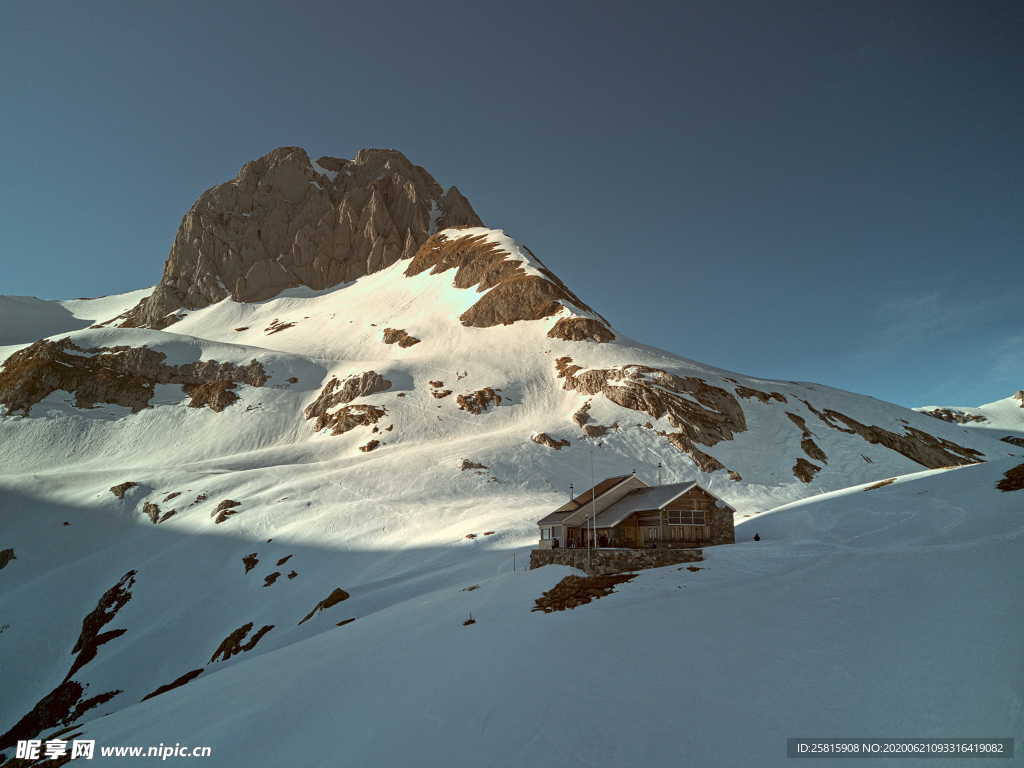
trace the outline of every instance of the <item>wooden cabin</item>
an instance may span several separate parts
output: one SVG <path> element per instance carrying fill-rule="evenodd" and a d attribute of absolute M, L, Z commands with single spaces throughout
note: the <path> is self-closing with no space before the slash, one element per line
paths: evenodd
<path fill-rule="evenodd" d="M 592 547 L 637 549 L 646 548 L 690 548 L 735 543 L 733 508 L 694 482 L 649 486 L 633 474 L 609 478 L 570 500 L 538 522 L 541 531 L 539 549 Z"/>

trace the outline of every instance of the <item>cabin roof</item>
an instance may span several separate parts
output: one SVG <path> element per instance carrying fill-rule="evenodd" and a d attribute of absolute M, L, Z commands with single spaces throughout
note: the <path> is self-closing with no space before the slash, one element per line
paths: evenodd
<path fill-rule="evenodd" d="M 646 487 L 631 491 L 621 499 L 597 514 L 594 523 L 595 527 L 603 528 L 617 525 L 636 512 L 659 510 L 680 495 L 694 488 L 698 484 L 692 482 L 688 482 Z"/>
<path fill-rule="evenodd" d="M 582 492 L 550 514 L 538 521 L 538 525 L 558 524 L 585 505 L 617 486 L 634 475 L 623 475 L 607 478 L 593 487 Z"/>

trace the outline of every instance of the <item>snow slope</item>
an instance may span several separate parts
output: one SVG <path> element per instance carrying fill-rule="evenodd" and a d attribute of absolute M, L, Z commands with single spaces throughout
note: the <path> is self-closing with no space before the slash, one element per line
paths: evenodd
<path fill-rule="evenodd" d="M 24 296 L 0 296 L 0 351 L 5 346 L 29 343 L 39 338 L 83 328 L 89 325 L 107 321 L 130 308 L 151 292 L 151 288 L 110 296 L 64 300 L 48 300 Z"/>
<path fill-rule="evenodd" d="M 0 549 L 15 552 L 0 574 L 1 730 L 15 724 L 66 679 L 85 618 L 124 575 L 134 571 L 130 597 L 104 627 L 128 630 L 100 645 L 95 656 L 71 676 L 92 696 L 117 693 L 72 720 L 105 729 L 139 743 L 159 722 L 173 728 L 159 739 L 202 742 L 186 710 L 204 711 L 228 765 L 245 763 L 244 737 L 266 750 L 247 764 L 276 765 L 268 740 L 342 732 L 353 765 L 384 764 L 397 757 L 398 727 L 445 703 L 438 740 L 466 721 L 467 759 L 488 743 L 505 745 L 492 762 L 555 754 L 583 764 L 599 745 L 639 759 L 666 760 L 668 713 L 725 678 L 694 727 L 718 735 L 723 723 L 753 718 L 755 735 L 777 733 L 750 709 L 768 702 L 747 689 L 750 679 L 779 686 L 798 658 L 785 649 L 792 629 L 772 621 L 770 609 L 796 621 L 797 605 L 806 598 L 837 621 L 839 613 L 818 590 L 864 579 L 865 560 L 888 579 L 907 567 L 915 590 L 931 577 L 950 588 L 963 563 L 936 577 L 930 569 L 949 542 L 883 553 L 889 538 L 879 535 L 878 551 L 860 552 L 853 541 L 905 513 L 897 503 L 863 515 L 873 526 L 837 540 L 821 521 L 853 501 L 830 500 L 810 522 L 802 505 L 768 517 L 802 522 L 773 531 L 756 551 L 745 545 L 713 551 L 705 571 L 649 573 L 589 610 L 551 616 L 529 615 L 530 600 L 562 576 L 557 568 L 519 574 L 537 532 L 535 521 L 564 500 L 570 482 L 579 490 L 604 477 L 634 470 L 647 480 L 669 482 L 696 480 L 769 532 L 766 509 L 922 469 L 908 456 L 820 417 L 829 410 L 900 436 L 910 427 L 974 451 L 994 463 L 921 479 L 927 486 L 959 493 L 948 478 L 988 477 L 1015 448 L 991 435 L 867 397 L 808 383 L 756 379 L 678 357 L 621 337 L 606 345 L 547 337 L 560 316 L 484 328 L 463 326 L 458 319 L 482 294 L 453 286 L 451 271 L 404 276 L 405 261 L 332 290 L 293 289 L 265 302 L 221 302 L 189 313 L 165 330 L 102 327 L 58 332 L 83 349 L 148 346 L 176 366 L 204 360 L 262 365 L 269 377 L 265 386 L 238 385 L 238 401 L 220 412 L 185 406 L 189 398 L 180 385 L 158 384 L 150 407 L 136 413 L 116 404 L 78 409 L 70 392 L 55 391 L 24 415 L 0 414 Z M 666 420 L 563 387 L 555 361 L 567 357 L 586 372 L 641 364 L 720 389 L 740 406 L 746 428 L 702 450 L 728 469 L 706 473 L 658 433 L 676 429 Z M 638 706 L 652 685 L 671 707 L 647 722 L 652 738 L 612 747 L 605 739 L 589 744 L 582 721 L 538 734 L 536 718 L 566 718 L 591 689 L 605 710 Z M 303 413 L 328 382 L 373 370 L 391 382 L 388 389 L 353 401 L 386 409 L 381 421 L 337 435 L 317 431 Z M 688 643 L 701 651 L 664 682 L 647 674 L 647 654 L 630 655 L 630 683 L 600 672 L 648 634 L 655 660 Z M 326 711 L 301 728 L 284 727 L 303 710 L 299 681 L 328 680 L 348 698 L 311 700 Z M 1010 521 L 992 521 L 991 561 L 964 583 L 1007 577 L 1001 548 L 1018 534 Z M 827 459 L 806 483 L 793 474 L 807 437 L 792 417 L 800 418 Z M 862 620 L 876 604 L 887 618 L 911 592 L 887 594 L 872 576 L 863 586 L 874 602 L 855 604 Z M 457 397 L 488 387 L 500 391 L 501 403 L 476 415 L 458 407 Z M 211 662 L 224 639 L 250 622 L 249 650 Z M 574 659 L 539 667 L 529 652 L 572 642 Z M 827 689 L 819 687 L 800 705 L 791 684 L 784 685 L 809 729 Z M 600 440 L 585 438 L 573 416 L 589 401 L 591 421 L 611 428 Z M 139 705 L 140 698 L 188 672 L 202 669 L 198 681 Z M 44 333 L 53 327 L 41 321 L 0 351 L 0 363 Z M 107 320 L 136 303 L 142 292 L 112 298 L 92 320 Z M 681 591 L 699 601 L 693 612 L 666 614 L 664 601 Z M 337 587 L 351 596 L 302 624 L 299 620 Z M 488 615 L 461 634 L 450 635 L 451 618 L 465 610 Z M 194 689 L 209 703 L 230 695 L 236 703 L 215 717 L 189 697 Z M 402 329 L 422 341 L 408 348 L 383 342 L 385 328 Z M 977 522 L 1005 513 L 1016 495 L 995 495 Z M 480 692 L 494 685 L 516 692 L 508 702 L 483 704 Z M 935 519 L 952 526 L 957 496 L 935 503 Z M 572 443 L 558 452 L 529 440 L 539 431 Z M 354 709 L 380 714 L 393 707 L 394 717 L 370 729 Z M 816 646 L 809 658 L 823 673 L 836 654 Z M 259 681 L 290 709 L 256 696 L 247 681 Z M 176 514 L 155 526 L 146 512 L 149 503 Z M 530 256 L 495 231 L 491 235 L 539 272 Z M 220 525 L 212 517 L 225 499 L 240 504 Z M 523 644 L 504 670 L 505 635 Z M 904 498 L 900 483 L 862 498 Z M 619 623 L 613 616 L 630 593 L 637 598 Z M 850 674 L 868 674 L 868 658 L 857 655 Z M 516 714 L 525 696 L 540 703 L 537 712 Z M 988 602 L 967 616 L 994 622 Z M 355 644 L 340 657 L 332 650 L 342 637 Z M 118 499 L 110 488 L 126 482 L 137 483 Z M 876 647 L 885 657 L 898 641 L 890 638 Z M 417 678 L 408 658 L 432 669 Z M 924 539 L 940 536 L 922 516 Z M 876 661 L 868 683 L 882 686 Z M 486 468 L 462 470 L 467 459 Z M 557 695 L 545 687 L 562 679 Z"/>
<path fill-rule="evenodd" d="M 786 737 L 947 737 L 953 734 L 1024 737 L 1024 669 L 1018 647 L 1024 626 L 1015 589 L 1024 574 L 1019 552 L 1024 532 L 1023 500 L 994 486 L 1010 462 L 1000 461 L 956 470 L 921 472 L 876 489 L 854 488 L 783 506 L 739 527 L 738 545 L 709 549 L 699 572 L 675 567 L 646 571 L 612 595 L 570 611 L 548 614 L 530 612 L 533 600 L 570 571 L 551 566 L 526 573 L 498 572 L 503 556 L 493 551 L 491 567 L 449 575 L 436 587 L 346 625 L 207 675 L 175 691 L 87 724 L 84 733 L 101 745 L 177 743 L 212 746 L 217 766 L 324 765 L 568 766 L 787 765 Z M 909 759 L 898 765 L 931 765 L 934 761 Z M 749 541 L 756 527 L 763 540 Z M 943 765 L 971 764 L 954 758 Z"/>

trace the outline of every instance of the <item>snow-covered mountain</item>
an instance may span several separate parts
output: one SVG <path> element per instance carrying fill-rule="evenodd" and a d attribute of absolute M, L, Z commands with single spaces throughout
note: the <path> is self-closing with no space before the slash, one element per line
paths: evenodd
<path fill-rule="evenodd" d="M 901 598 L 933 605 L 926 576 L 957 552 L 987 563 L 967 584 L 1007 575 L 1006 547 L 1020 535 L 1018 494 L 995 490 L 996 476 L 1013 469 L 1024 450 L 993 432 L 818 384 L 760 379 L 691 361 L 628 339 L 554 274 L 558 254 L 536 255 L 501 230 L 484 227 L 466 200 L 394 151 L 363 151 L 353 162 L 324 157 L 312 164 L 303 151 L 285 147 L 244 167 L 238 178 L 205 192 L 183 221 L 159 285 L 150 290 L 88 301 L 0 299 L 0 596 L 1 750 L 10 756 L 12 742 L 73 727 L 108 743 L 211 743 L 221 765 L 280 765 L 296 744 L 337 733 L 345 751 L 295 764 L 399 765 L 403 729 L 432 729 L 446 764 L 560 764 L 579 757 L 591 709 L 613 701 L 612 681 L 569 675 L 566 670 L 628 653 L 629 643 L 648 636 L 659 652 L 689 648 L 667 678 L 658 664 L 620 690 L 634 723 L 667 728 L 643 702 L 672 702 L 700 725 L 744 720 L 767 738 L 774 720 L 754 717 L 757 696 L 727 713 L 747 674 L 777 687 L 790 659 L 819 672 L 866 631 L 817 630 L 778 657 L 803 603 L 839 612 L 831 597 L 854 604 L 848 622 L 869 617 L 884 580 L 913 572 L 905 592 L 884 597 L 881 617 L 894 618 Z M 556 567 L 521 574 L 540 517 L 601 477 L 634 471 L 651 481 L 697 480 L 757 526 L 765 542 L 714 550 L 701 573 L 660 569 L 623 586 L 615 597 L 556 617 L 529 613 L 530 601 L 566 574 Z M 668 744 L 654 738 L 616 746 L 626 763 L 667 764 Z M 917 481 L 870 492 L 836 491 L 927 470 Z M 1007 621 L 998 595 L 972 611 L 977 621 Z M 808 715 L 793 732 L 814 732 L 821 690 L 797 708 Z M 915 617 L 907 642 L 922 641 L 930 616 Z M 870 667 L 858 654 L 845 673 L 857 678 Z M 711 706 L 698 707 L 692 691 L 711 689 Z M 856 712 L 884 693 L 869 686 Z M 890 659 L 898 633 L 875 648 Z M 561 742 L 541 724 L 560 718 Z M 696 601 L 667 613 L 665 599 Z M 856 732 L 884 732 L 868 717 Z M 1021 722 L 1019 697 L 1007 716 Z M 1001 656 L 985 674 L 1005 671 Z M 315 680 L 333 693 L 311 694 Z M 461 626 L 470 610 L 479 624 Z"/>

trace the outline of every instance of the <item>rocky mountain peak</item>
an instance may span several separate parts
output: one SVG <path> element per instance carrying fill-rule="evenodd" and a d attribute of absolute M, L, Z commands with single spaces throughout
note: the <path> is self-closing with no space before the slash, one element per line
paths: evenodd
<path fill-rule="evenodd" d="M 228 297 L 241 302 L 267 300 L 286 288 L 303 285 L 319 290 L 375 272 L 415 253 L 431 234 L 447 227 L 483 225 L 467 199 L 453 186 L 446 190 L 425 170 L 394 149 L 361 149 L 352 160 L 326 156 L 312 162 L 302 147 L 280 147 L 243 166 L 235 178 L 206 190 L 184 216 L 167 259 L 163 275 L 154 292 L 117 321 L 121 326 L 163 328 L 177 320 L 176 309 L 199 309 Z"/>

